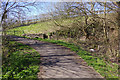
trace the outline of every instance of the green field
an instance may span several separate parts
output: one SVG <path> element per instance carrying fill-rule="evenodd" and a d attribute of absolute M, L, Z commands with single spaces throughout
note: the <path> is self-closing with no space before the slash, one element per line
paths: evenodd
<path fill-rule="evenodd" d="M 63 26 L 67 28 L 67 27 L 71 27 L 71 25 L 74 21 L 75 22 L 76 19 L 81 19 L 79 18 L 74 18 L 70 19 L 60 19 L 55 21 L 53 20 L 44 22 L 40 22 L 35 24 L 32 24 L 28 26 L 23 26 L 16 28 L 8 30 L 14 32 L 12 31 L 16 31 L 15 35 L 16 33 L 16 35 L 29 34 L 38 34 L 42 33 L 49 34 L 51 32 L 55 32 L 55 31 L 60 29 L 60 27 L 61 26 Z M 57 26 L 54 24 L 57 23 L 61 25 L 59 26 Z M 8 32 L 8 34 L 14 34 L 9 32 Z"/>
<path fill-rule="evenodd" d="M 52 21 L 48 22 L 41 22 L 36 24 L 32 24 L 28 26 L 24 26 L 20 27 L 10 30 L 11 31 L 15 30 L 16 31 L 24 31 L 26 35 L 27 34 L 34 34 L 38 33 L 36 34 L 42 33 L 51 32 L 57 28 L 54 27 L 54 23 L 53 25 Z M 48 25 L 49 25 L 49 26 L 48 27 Z"/>

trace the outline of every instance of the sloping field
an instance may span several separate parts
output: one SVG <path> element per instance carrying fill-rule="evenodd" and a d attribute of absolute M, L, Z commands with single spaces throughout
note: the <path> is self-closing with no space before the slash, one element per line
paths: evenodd
<path fill-rule="evenodd" d="M 56 21 L 50 20 L 52 21 L 41 22 L 34 24 L 32 24 L 28 26 L 23 26 L 9 30 L 10 31 L 18 31 L 23 32 L 18 34 L 21 35 L 24 33 L 27 34 L 34 34 L 47 33 L 45 34 L 52 32 L 56 31 L 56 30 L 60 29 L 60 26 L 58 26 L 55 25 L 55 23 L 62 25 L 61 26 L 64 25 L 65 27 L 69 27 L 70 26 L 70 22 L 71 23 L 75 20 L 71 19 L 73 20 L 69 19 L 66 19 L 62 20 L 64 19 L 60 20 L 60 19 Z"/>

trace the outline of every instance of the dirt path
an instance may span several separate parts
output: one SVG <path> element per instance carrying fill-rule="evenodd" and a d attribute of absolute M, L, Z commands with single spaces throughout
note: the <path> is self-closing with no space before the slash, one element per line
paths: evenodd
<path fill-rule="evenodd" d="M 42 63 L 40 65 L 40 72 L 38 74 L 38 78 L 101 78 L 101 76 L 91 68 L 92 67 L 87 66 L 86 62 L 82 61 L 84 60 L 80 58 L 76 53 L 71 51 L 70 49 L 66 48 L 65 47 L 50 43 L 34 40 L 27 39 L 18 37 L 11 37 L 15 40 L 24 44 L 26 44 L 30 46 L 35 49 L 36 49 L 36 51 L 40 53 L 42 60 L 41 59 Z"/>

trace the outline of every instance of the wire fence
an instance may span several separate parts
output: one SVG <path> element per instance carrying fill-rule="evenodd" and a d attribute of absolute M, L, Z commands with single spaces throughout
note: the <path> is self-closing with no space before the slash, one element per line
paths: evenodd
<path fill-rule="evenodd" d="M 6 34 L 9 35 L 14 35 L 21 36 L 25 34 L 24 30 L 13 30 L 9 31 L 6 31 Z"/>

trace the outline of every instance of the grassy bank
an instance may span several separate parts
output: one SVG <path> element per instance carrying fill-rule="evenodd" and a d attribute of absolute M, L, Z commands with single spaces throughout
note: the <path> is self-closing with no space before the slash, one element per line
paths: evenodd
<path fill-rule="evenodd" d="M 15 34 L 17 34 L 21 35 L 25 33 L 26 34 L 35 34 L 38 33 L 36 34 L 44 33 L 49 34 L 47 33 L 53 32 L 59 29 L 60 27 L 61 26 L 56 26 L 55 24 L 56 22 L 61 25 L 63 26 L 70 27 L 71 26 L 71 22 L 72 24 L 75 20 L 76 19 L 80 19 L 78 18 L 74 18 L 72 19 L 60 19 L 55 21 L 55 23 L 52 19 L 51 21 L 39 22 L 35 24 L 31 24 L 27 26 L 23 26 L 16 28 L 11 29 L 8 31 L 16 31 Z M 7 34 L 11 34 L 13 33 L 9 33 Z"/>
<path fill-rule="evenodd" d="M 15 31 L 13 30 L 18 31 L 24 31 L 25 34 L 34 34 L 38 33 L 39 34 L 44 32 L 44 33 L 53 31 L 57 28 L 54 27 L 54 23 L 52 21 L 48 21 L 46 22 L 42 22 L 34 24 L 32 24 L 28 26 L 23 26 L 9 30 L 11 31 Z M 18 33 L 21 34 L 23 33 Z M 48 25 L 49 25 L 49 26 L 48 27 Z"/>
<path fill-rule="evenodd" d="M 32 48 L 26 45 L 23 45 L 23 44 L 12 41 L 9 41 L 8 47 L 6 47 L 8 50 L 8 54 L 5 56 L 3 56 L 2 65 L 2 73 L 3 71 L 2 75 L 3 73 L 2 78 L 2 80 L 7 80 L 20 79 L 24 80 L 25 79 L 29 79 L 33 80 L 32 79 L 36 80 L 37 78 L 37 74 L 39 71 L 40 58 L 40 54 L 38 53 Z"/>

